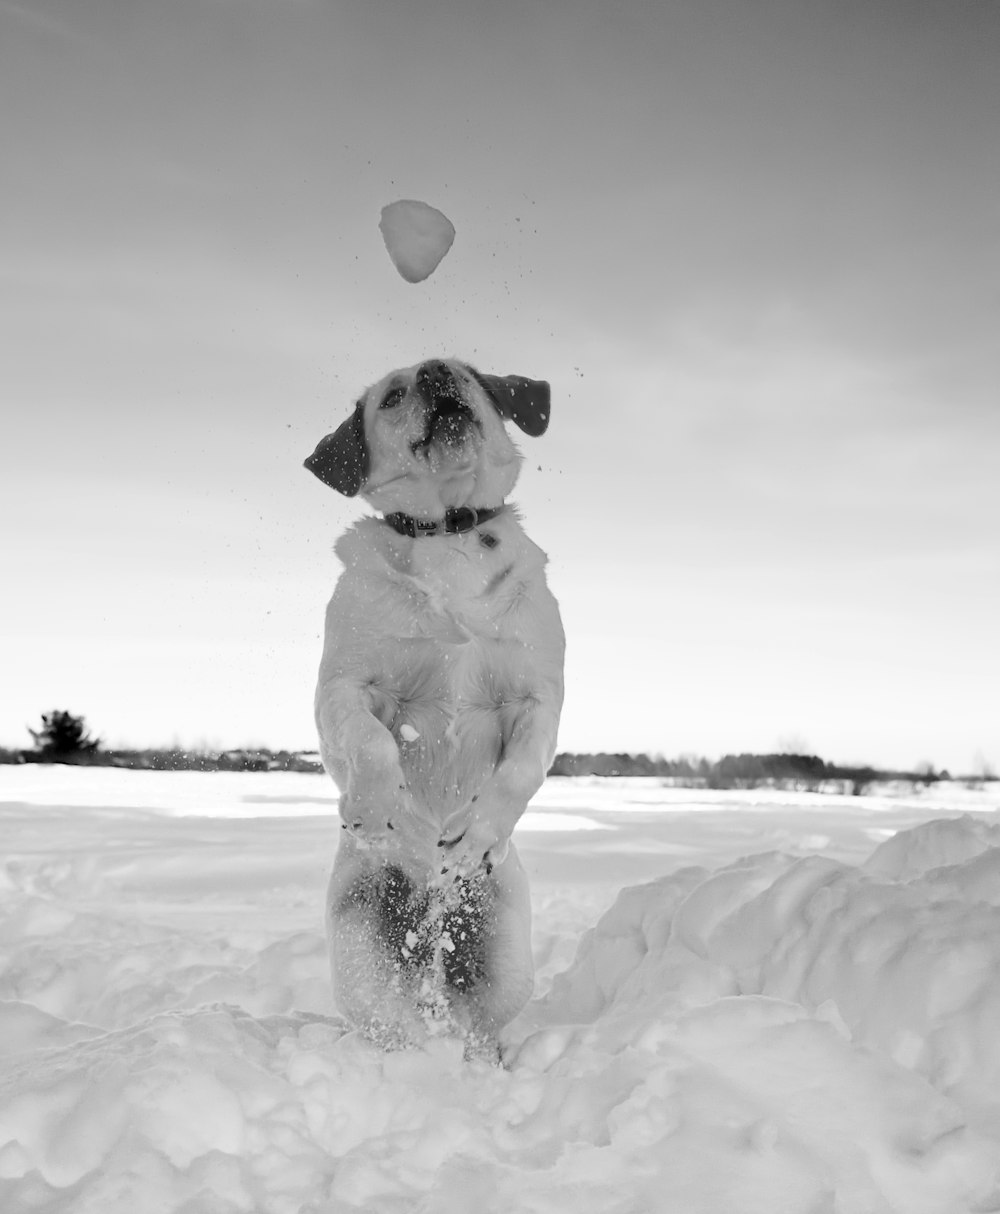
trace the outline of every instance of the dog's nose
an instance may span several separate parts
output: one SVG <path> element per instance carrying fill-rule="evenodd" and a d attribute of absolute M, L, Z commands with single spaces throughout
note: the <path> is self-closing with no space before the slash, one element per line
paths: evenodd
<path fill-rule="evenodd" d="M 433 360 L 422 364 L 417 373 L 417 386 L 432 388 L 449 384 L 452 380 L 452 374 L 446 362 L 438 360 Z"/>

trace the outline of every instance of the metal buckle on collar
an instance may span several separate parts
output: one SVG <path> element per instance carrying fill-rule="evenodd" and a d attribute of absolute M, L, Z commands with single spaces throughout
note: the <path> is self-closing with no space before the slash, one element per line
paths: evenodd
<path fill-rule="evenodd" d="M 479 512 L 474 508 L 467 506 L 452 508 L 446 511 L 445 530 L 454 533 L 461 533 L 475 528 L 479 520 Z"/>

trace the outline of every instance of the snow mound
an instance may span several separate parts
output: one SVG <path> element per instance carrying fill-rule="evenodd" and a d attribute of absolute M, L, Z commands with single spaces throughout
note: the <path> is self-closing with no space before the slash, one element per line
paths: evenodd
<path fill-rule="evenodd" d="M 1000 913 L 1000 827 L 967 816 L 923 824 L 884 843 L 861 869 L 820 857 L 796 858 L 776 853 L 745 859 L 712 873 L 690 868 L 644 886 L 626 889 L 595 929 L 585 936 L 575 961 L 531 1014 L 566 1022 L 609 1023 L 641 1033 L 643 1026 L 733 996 L 759 996 L 786 1001 L 841 1028 L 853 1042 L 920 1076 L 937 1091 L 960 1102 L 983 1125 L 1000 1128 Z M 922 874 L 901 882 L 882 873 Z"/>
<path fill-rule="evenodd" d="M 965 814 L 955 818 L 935 820 L 912 829 L 900 831 L 880 845 L 864 866 L 867 871 L 898 880 L 908 880 L 922 876 L 932 870 L 957 865 L 1000 849 L 1000 823 L 993 823 Z"/>
<path fill-rule="evenodd" d="M 644 1023 L 640 1010 L 599 1020 L 590 1030 L 549 1025 L 526 1041 L 511 1072 L 464 1060 L 458 1042 L 434 1041 L 425 1051 L 381 1052 L 331 1018 L 291 1013 L 260 1018 L 228 1005 L 161 1014 L 130 1028 L 44 1052 L 15 1066 L 5 1079 L 0 1128 L 0 1193 L 9 1197 L 2 1208 L 95 1211 L 179 1209 L 205 1214 L 312 1209 L 354 1211 L 594 1211 L 684 1210 L 686 1214 L 723 1214 L 727 1211 L 942 1214 L 982 1208 L 994 1182 L 995 1152 L 964 1125 L 960 1110 L 912 1073 L 855 1047 L 838 1027 L 780 999 L 734 997 Z"/>

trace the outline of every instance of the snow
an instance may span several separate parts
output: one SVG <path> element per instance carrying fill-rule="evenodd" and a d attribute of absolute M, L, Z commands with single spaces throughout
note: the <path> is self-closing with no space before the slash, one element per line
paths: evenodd
<path fill-rule="evenodd" d="M 536 996 L 506 1034 L 506 1068 L 464 1059 L 461 1043 L 436 1039 L 425 1049 L 384 1054 L 333 1015 L 322 923 L 324 889 L 338 833 L 326 778 L 302 773 L 165 773 L 57 767 L 0 767 L 0 1211 L 215 1214 L 548 1212 L 722 1214 L 960 1214 L 1000 1209 L 1000 788 L 876 788 L 865 798 L 762 790 L 734 793 L 666 788 L 654 780 L 549 780 L 534 802 L 517 839 L 533 887 Z"/>
<path fill-rule="evenodd" d="M 454 225 L 442 212 L 423 201 L 404 199 L 392 203 L 382 208 L 379 227 L 388 253 L 399 274 L 408 282 L 417 283 L 429 277 L 450 249 L 456 235 Z"/>

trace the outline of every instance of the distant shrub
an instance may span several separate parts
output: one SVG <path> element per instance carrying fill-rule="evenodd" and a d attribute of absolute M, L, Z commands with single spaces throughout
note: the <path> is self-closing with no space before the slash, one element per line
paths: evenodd
<path fill-rule="evenodd" d="M 43 713 L 41 729 L 28 729 L 35 743 L 35 751 L 26 754 L 24 758 L 37 762 L 78 762 L 85 761 L 99 750 L 102 739 L 91 737 L 84 718 L 63 710 L 54 710 L 49 713 Z"/>

